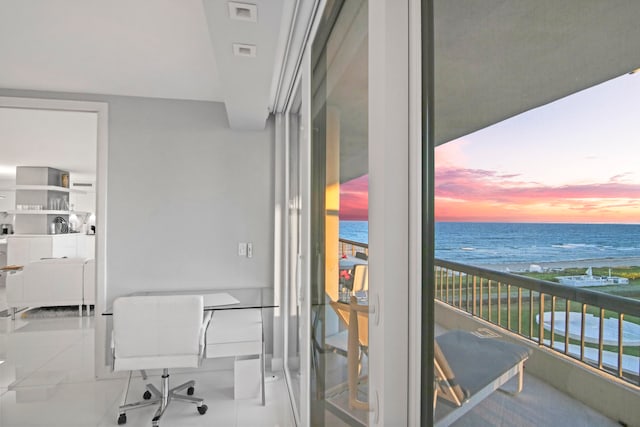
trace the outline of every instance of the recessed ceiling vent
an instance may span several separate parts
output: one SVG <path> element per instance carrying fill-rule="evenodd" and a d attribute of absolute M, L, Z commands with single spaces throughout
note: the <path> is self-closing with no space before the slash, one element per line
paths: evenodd
<path fill-rule="evenodd" d="M 237 43 L 233 43 L 233 52 L 235 56 L 256 58 L 256 45 L 245 44 Z"/>
<path fill-rule="evenodd" d="M 237 2 L 229 2 L 228 4 L 230 17 L 231 19 L 238 20 L 253 22 L 257 22 L 257 5 Z"/>

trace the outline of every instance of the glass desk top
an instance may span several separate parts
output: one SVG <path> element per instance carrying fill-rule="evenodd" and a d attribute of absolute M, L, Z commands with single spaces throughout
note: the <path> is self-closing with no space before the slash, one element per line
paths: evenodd
<path fill-rule="evenodd" d="M 203 295 L 204 299 L 204 311 L 231 310 L 265 308 L 276 308 L 280 306 L 275 302 L 273 289 L 269 288 L 235 288 L 233 289 L 184 290 L 178 291 L 158 291 L 136 292 L 125 296 L 166 295 Z M 112 315 L 112 307 L 109 307 L 102 315 Z"/>

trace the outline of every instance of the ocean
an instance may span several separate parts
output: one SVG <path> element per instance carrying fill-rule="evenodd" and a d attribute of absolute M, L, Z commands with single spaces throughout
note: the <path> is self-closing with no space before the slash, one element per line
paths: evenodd
<path fill-rule="evenodd" d="M 436 258 L 476 265 L 570 261 L 605 258 L 640 257 L 640 224 L 561 224 L 539 223 L 485 223 L 463 222 L 436 222 L 435 227 L 435 254 Z M 368 243 L 368 221 L 340 221 L 340 237 L 360 242 Z"/>

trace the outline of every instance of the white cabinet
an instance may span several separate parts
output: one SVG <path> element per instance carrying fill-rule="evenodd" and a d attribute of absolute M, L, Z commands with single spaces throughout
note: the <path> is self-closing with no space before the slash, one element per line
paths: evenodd
<path fill-rule="evenodd" d="M 67 234 L 65 235 L 59 235 L 51 237 L 51 257 L 55 258 L 68 257 L 77 257 L 77 236 L 73 234 Z"/>
<path fill-rule="evenodd" d="M 31 262 L 39 260 L 43 258 L 56 258 L 69 257 L 94 258 L 95 250 L 95 236 L 90 236 L 83 234 L 66 234 L 61 235 L 41 236 L 17 235 L 7 237 L 7 264 L 12 265 L 26 265 Z"/>
<path fill-rule="evenodd" d="M 76 235 L 77 243 L 77 256 L 82 258 L 91 259 L 95 259 L 95 235 L 78 234 Z"/>
<path fill-rule="evenodd" d="M 42 258 L 52 257 L 52 244 L 51 237 L 45 236 L 24 237 L 12 236 L 7 237 L 7 263 L 10 265 L 25 265 L 33 261 L 39 260 Z"/>

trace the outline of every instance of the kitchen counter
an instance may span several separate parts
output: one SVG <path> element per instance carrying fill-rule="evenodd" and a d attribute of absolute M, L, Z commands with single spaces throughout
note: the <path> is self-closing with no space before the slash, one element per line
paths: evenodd
<path fill-rule="evenodd" d="M 6 237 L 17 238 L 24 238 L 43 237 L 47 237 L 68 236 L 78 236 L 82 235 L 91 236 L 95 236 L 95 234 L 77 233 L 61 233 L 57 234 L 13 234 Z"/>

